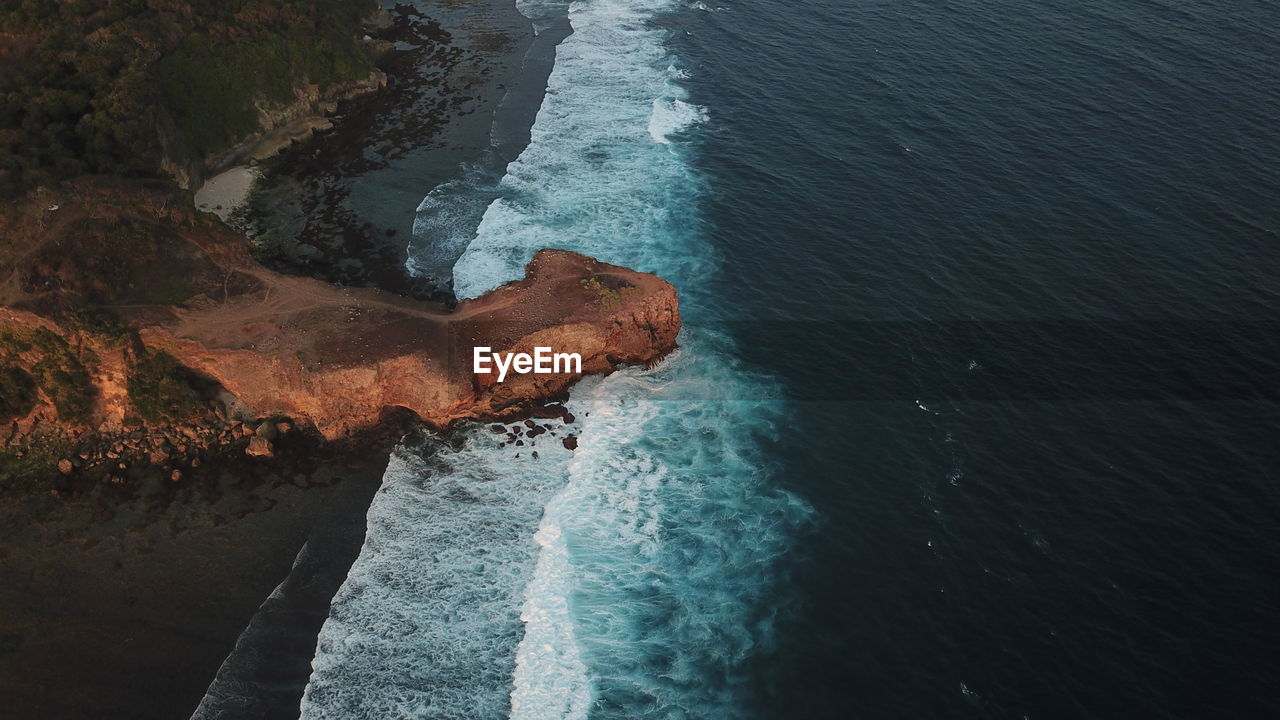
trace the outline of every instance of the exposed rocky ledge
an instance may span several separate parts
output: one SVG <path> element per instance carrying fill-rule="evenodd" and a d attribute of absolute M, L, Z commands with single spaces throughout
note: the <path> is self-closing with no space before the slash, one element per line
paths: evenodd
<path fill-rule="evenodd" d="M 680 326 L 676 289 L 662 279 L 566 251 L 542 250 L 528 263 L 525 278 L 451 308 L 370 289 L 346 288 L 271 271 L 254 261 L 248 241 L 206 216 L 197 216 L 182 197 L 136 186 L 109 188 L 81 183 L 54 197 L 34 193 L 0 230 L 0 251 L 15 261 L 0 274 L 0 363 L 30 388 L 30 407 L 5 421 L 4 452 L 23 454 L 46 440 L 59 449 L 44 460 L 64 473 L 98 461 L 121 466 L 140 461 L 163 466 L 195 449 L 234 443 L 252 454 L 269 455 L 275 434 L 297 426 L 334 439 L 375 429 L 384 418 L 411 415 L 440 430 L 461 419 L 513 420 L 560 399 L 582 375 L 610 373 L 620 365 L 650 365 L 674 349 Z M 544 374 L 475 375 L 471 366 L 475 346 L 488 346 L 495 352 L 530 352 L 540 345 L 581 356 L 581 371 Z"/>
<path fill-rule="evenodd" d="M 532 352 L 537 345 L 582 355 L 582 374 L 608 374 L 619 364 L 642 365 L 654 363 L 673 349 L 680 326 L 675 288 L 661 279 L 565 251 L 543 250 L 526 267 L 526 277 L 448 311 L 370 289 L 338 289 L 312 279 L 281 276 L 256 268 L 242 269 L 261 284 L 251 292 L 201 308 L 172 310 L 172 317 L 140 328 L 142 341 L 218 382 L 257 415 L 285 415 L 315 426 L 326 438 L 336 438 L 375 424 L 387 409 L 405 408 L 430 425 L 442 428 L 455 420 L 513 418 L 534 405 L 559 398 L 581 376 L 575 373 L 508 375 L 503 383 L 496 382 L 496 374 L 474 375 L 472 370 L 472 347 L 485 346 L 501 352 Z"/>

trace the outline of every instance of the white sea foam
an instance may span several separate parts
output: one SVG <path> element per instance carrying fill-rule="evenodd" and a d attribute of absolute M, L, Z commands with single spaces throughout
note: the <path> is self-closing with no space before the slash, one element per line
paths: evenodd
<path fill-rule="evenodd" d="M 663 98 L 654 101 L 648 127 L 650 135 L 654 142 L 668 144 L 672 141 L 673 136 L 707 120 L 708 116 L 706 110 L 700 106 L 688 103 L 677 99 Z"/>
<path fill-rule="evenodd" d="M 461 176 L 437 186 L 422 201 L 417 209 L 412 229 L 413 241 L 405 265 L 409 274 L 430 279 L 445 286 L 452 278 L 453 265 L 474 237 L 474 230 L 485 209 L 497 194 L 497 189 L 483 167 L 478 165 L 463 168 Z"/>
<path fill-rule="evenodd" d="M 802 503 L 771 488 L 766 465 L 756 449 L 780 400 L 770 381 L 738 371 L 729 341 L 697 328 L 701 289 L 716 263 L 700 234 L 696 206 L 701 184 L 675 138 L 706 120 L 706 111 L 688 101 L 662 33 L 646 22 L 653 12 L 635 1 L 611 0 L 573 4 L 574 35 L 563 43 L 528 150 L 508 168 L 501 198 L 490 206 L 467 250 L 454 268 L 455 292 L 472 297 L 521 276 L 523 264 L 541 247 L 562 247 L 664 275 L 681 289 L 686 315 L 683 349 L 652 371 L 628 370 L 573 391 L 573 409 L 583 427 L 565 486 L 547 505 L 539 530 L 540 558 L 524 599 L 525 629 L 513 678 L 512 717 L 524 720 L 595 718 L 733 717 L 742 713 L 739 665 L 769 636 L 769 614 L 762 602 L 790 532 L 806 513 Z"/>
<path fill-rule="evenodd" d="M 437 444 L 421 455 L 402 450 L 393 455 L 380 490 L 369 509 L 366 542 L 330 608 L 330 614 L 321 631 L 311 677 L 301 705 L 304 718 L 492 718 L 506 715 L 515 648 L 522 634 L 517 601 L 530 579 L 538 548 L 531 541 L 546 502 L 565 481 L 569 453 L 556 438 L 544 433 L 535 445 L 499 447 L 501 437 L 477 428 L 456 448 Z"/>
<path fill-rule="evenodd" d="M 664 43 L 668 34 L 649 23 L 656 15 L 675 9 L 677 3 L 633 0 L 585 0 L 571 4 L 569 12 L 574 32 L 558 47 L 555 66 L 548 80 L 547 93 L 532 130 L 530 144 L 500 182 L 500 198 L 489 206 L 468 248 L 453 268 L 456 294 L 471 298 L 521 275 L 523 267 L 537 250 L 546 247 L 577 248 L 607 261 L 645 270 L 659 270 L 674 281 L 696 278 L 707 269 L 707 254 L 687 252 L 685 236 L 670 229 L 693 224 L 697 184 L 685 160 L 669 151 L 670 134 L 700 116 L 668 69 L 673 63 Z"/>
<path fill-rule="evenodd" d="M 517 666 L 512 718 L 583 718 L 587 715 L 541 702 L 553 696 L 568 675 L 547 657 L 545 637 L 560 637 L 582 661 L 587 678 L 573 678 L 580 698 L 583 680 L 589 682 L 594 717 L 647 718 L 740 716 L 742 679 L 736 669 L 767 638 L 771 628 L 761 598 L 773 589 L 772 577 L 791 531 L 806 512 L 802 503 L 771 488 L 768 468 L 755 448 L 775 413 L 778 397 L 767 383 L 744 373 L 724 353 L 725 339 L 694 332 L 684 336 L 685 347 L 653 371 L 624 370 L 595 385 L 574 390 L 574 411 L 583 418 L 579 448 L 569 466 L 569 481 L 547 506 L 541 527 L 552 529 L 541 555 L 562 574 L 554 584 L 532 584 L 526 592 L 540 604 L 568 610 L 529 619 L 520 649 L 539 648 L 530 662 Z"/>

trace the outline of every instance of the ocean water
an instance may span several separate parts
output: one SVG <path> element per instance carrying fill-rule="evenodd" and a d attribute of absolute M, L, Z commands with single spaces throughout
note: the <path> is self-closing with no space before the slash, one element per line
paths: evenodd
<path fill-rule="evenodd" d="M 744 361 L 769 369 L 790 402 L 777 483 L 813 505 L 818 530 L 801 536 L 787 558 L 800 601 L 778 625 L 779 648 L 755 659 L 758 717 L 1270 717 L 1280 709 L 1280 580 L 1280 404 L 1280 4 L 1248 1 L 976 0 L 819 0 L 785 3 L 707 1 L 722 12 L 690 11 L 669 20 L 670 46 L 689 68 L 688 99 L 711 115 L 695 138 L 695 165 L 709 188 L 701 207 L 709 238 L 724 257 L 717 292 L 748 321 L 731 327 Z"/>
<path fill-rule="evenodd" d="M 527 148 L 502 171 L 446 190 L 479 208 L 451 216 L 442 191 L 419 207 L 415 267 L 470 297 L 516 277 L 536 249 L 559 246 L 665 276 L 679 287 L 686 326 L 679 351 L 652 371 L 628 370 L 574 389 L 574 424 L 517 449 L 481 427 L 450 445 L 416 444 L 397 453 L 371 511 L 366 546 L 332 605 L 303 705 L 305 717 L 573 718 L 1124 717 L 1272 716 L 1280 705 L 1280 587 L 1274 566 L 1280 554 L 1280 173 L 1280 6 L 1249 0 L 1214 2 L 802 0 L 796 3 L 581 0 L 519 5 L 545 29 L 564 13 L 574 31 L 560 42 Z M 580 437 L 576 453 L 559 444 L 566 432 Z"/>

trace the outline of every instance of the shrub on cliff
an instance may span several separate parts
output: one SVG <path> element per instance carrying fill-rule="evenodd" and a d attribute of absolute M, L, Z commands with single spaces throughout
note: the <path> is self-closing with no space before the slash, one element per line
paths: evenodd
<path fill-rule="evenodd" d="M 86 369 L 77 361 L 68 362 L 64 366 L 53 359 L 46 359 L 32 368 L 38 378 L 39 384 L 54 404 L 59 420 L 72 423 L 87 423 L 90 417 L 96 392 Z"/>
<path fill-rule="evenodd" d="M 20 368 L 13 366 L 6 366 L 0 369 L 0 421 L 8 421 L 25 416 L 35 405 L 37 398 L 35 381 L 30 374 Z"/>
<path fill-rule="evenodd" d="M 29 375 L 54 405 L 59 419 L 71 423 L 86 423 L 90 418 L 97 392 L 87 369 L 75 350 L 62 338 L 45 328 L 12 328 L 0 330 L 0 360 L 16 367 L 20 364 L 30 368 Z"/>
<path fill-rule="evenodd" d="M 173 358 L 162 352 L 147 349 L 139 358 L 128 380 L 127 389 L 132 407 L 141 419 L 148 422 L 185 419 L 195 414 L 201 405 L 199 395 L 189 382 L 186 372 Z"/>

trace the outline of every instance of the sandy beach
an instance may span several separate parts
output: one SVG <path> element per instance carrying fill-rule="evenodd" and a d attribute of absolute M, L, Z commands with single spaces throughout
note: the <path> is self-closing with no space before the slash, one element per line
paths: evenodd
<path fill-rule="evenodd" d="M 262 175 L 256 167 L 246 166 L 236 166 L 209 179 L 196 191 L 194 200 L 196 208 L 202 211 L 212 212 L 226 222 L 234 212 L 243 205 L 254 183 Z"/>

